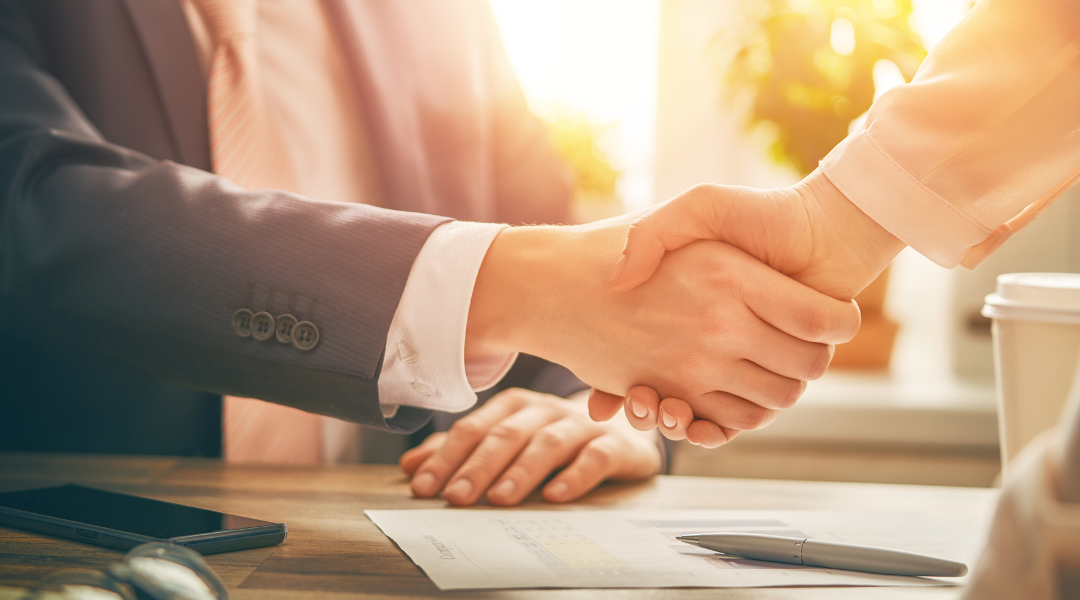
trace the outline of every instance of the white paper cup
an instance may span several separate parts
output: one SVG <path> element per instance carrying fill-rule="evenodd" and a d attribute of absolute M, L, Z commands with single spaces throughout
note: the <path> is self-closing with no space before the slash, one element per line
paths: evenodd
<path fill-rule="evenodd" d="M 998 407 L 999 436 L 1003 470 L 1027 442 L 1056 424 L 1068 393 L 1080 354 L 1080 274 L 1054 273 L 1019 273 L 998 276 L 997 292 L 986 297 L 982 314 L 994 320 L 992 327 Z"/>

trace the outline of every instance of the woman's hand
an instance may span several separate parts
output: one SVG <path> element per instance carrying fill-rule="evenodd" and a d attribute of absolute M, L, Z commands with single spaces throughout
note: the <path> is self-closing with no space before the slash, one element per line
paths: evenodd
<path fill-rule="evenodd" d="M 505 506 L 517 504 L 558 469 L 566 467 L 543 487 L 543 499 L 552 502 L 565 502 L 579 498 L 607 479 L 639 479 L 656 474 L 662 464 L 655 434 L 636 431 L 622 418 L 599 424 L 588 417 L 583 395 L 569 400 L 521 389 L 511 389 L 498 394 L 477 410 L 456 422 L 449 431 L 432 434 L 419 446 L 406 452 L 400 460 L 400 467 L 410 476 L 413 493 L 419 497 L 434 497 L 441 491 L 449 503 L 469 506 L 484 497 L 492 504 Z"/>
<path fill-rule="evenodd" d="M 794 187 L 766 190 L 732 186 L 698 185 L 638 217 L 629 228 L 623 251 L 609 277 L 609 286 L 618 291 L 630 291 L 653 277 L 665 256 L 700 239 L 730 242 L 774 269 L 807 286 L 839 300 L 850 300 L 879 274 L 905 245 L 850 202 L 819 169 Z M 710 405 L 740 407 L 731 396 L 720 391 L 707 401 L 667 393 L 663 399 L 651 386 L 636 386 L 624 396 L 595 390 L 589 401 L 592 417 L 605 420 L 622 408 L 631 424 L 642 430 L 657 428 L 669 439 L 684 439 L 709 448 L 728 442 L 739 428 L 731 428 L 731 411 L 708 410 Z M 710 413 L 724 415 L 727 421 L 717 421 Z M 781 304 L 784 298 L 777 294 L 776 301 Z"/>
<path fill-rule="evenodd" d="M 776 270 L 820 292 L 841 300 L 849 300 L 877 277 L 905 245 L 846 198 L 819 169 L 790 188 L 764 189 L 705 184 L 696 186 L 639 216 L 629 228 L 622 254 L 609 276 L 609 286 L 618 291 L 630 290 L 651 278 L 666 253 L 698 240 L 722 241 L 735 245 Z"/>

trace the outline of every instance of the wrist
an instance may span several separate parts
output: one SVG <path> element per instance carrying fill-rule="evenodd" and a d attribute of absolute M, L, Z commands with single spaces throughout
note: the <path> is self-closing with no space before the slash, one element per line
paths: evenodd
<path fill-rule="evenodd" d="M 470 306 L 466 335 L 465 359 L 514 352 L 523 352 L 546 357 L 544 336 L 558 306 L 563 303 L 563 293 L 573 273 L 572 266 L 561 256 L 566 246 L 574 242 L 573 227 L 523 226 L 505 229 L 493 241 L 478 272 Z M 556 265 L 563 265 L 561 273 Z"/>
<path fill-rule="evenodd" d="M 811 282 L 802 281 L 832 296 L 846 300 L 853 297 L 875 279 L 906 245 L 848 199 L 819 168 L 794 187 L 807 206 L 814 238 L 812 262 L 833 265 L 834 276 L 842 272 L 843 278 L 831 278 L 831 289 L 826 290 Z M 828 268 L 818 272 L 828 272 Z"/>
<path fill-rule="evenodd" d="M 466 329 L 465 348 L 465 360 L 507 353 L 522 351 L 521 311 L 515 311 L 514 306 L 524 301 L 528 294 L 528 284 L 548 260 L 544 247 L 537 243 L 538 228 L 514 227 L 504 230 L 493 240 L 478 271 L 471 298 Z"/>
<path fill-rule="evenodd" d="M 567 360 L 582 328 L 595 310 L 601 310 L 615 295 L 605 284 L 610 266 L 618 257 L 629 222 L 629 218 L 616 218 L 597 224 L 574 226 L 524 226 L 504 229 L 491 244 L 478 273 L 472 296 L 466 332 L 465 359 L 514 352 L 524 352 L 562 364 Z"/>

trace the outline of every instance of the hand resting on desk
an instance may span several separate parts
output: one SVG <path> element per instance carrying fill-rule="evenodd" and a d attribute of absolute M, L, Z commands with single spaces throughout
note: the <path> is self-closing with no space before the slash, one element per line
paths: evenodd
<path fill-rule="evenodd" d="M 419 446 L 405 453 L 400 462 L 402 469 L 412 477 L 412 490 L 418 497 L 432 497 L 442 491 L 449 502 L 456 505 L 472 505 L 484 495 L 492 505 L 511 505 L 519 503 L 557 469 L 567 466 L 542 488 L 545 501 L 560 502 L 575 500 L 607 479 L 637 479 L 657 474 L 661 464 L 661 458 L 654 434 L 636 431 L 621 417 L 604 423 L 593 422 L 588 415 L 583 395 L 569 400 L 521 389 L 510 389 L 494 397 L 474 412 L 457 421 L 448 432 L 433 433 Z"/>

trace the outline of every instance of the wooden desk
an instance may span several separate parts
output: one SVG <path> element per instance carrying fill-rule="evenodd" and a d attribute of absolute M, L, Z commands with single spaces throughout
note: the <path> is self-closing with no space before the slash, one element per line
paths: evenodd
<path fill-rule="evenodd" d="M 536 590 L 473 592 L 439 592 L 421 571 L 363 515 L 363 510 L 443 507 L 443 501 L 411 499 L 404 478 L 395 467 L 363 465 L 311 469 L 226 467 L 215 460 L 12 454 L 0 454 L 0 491 L 75 482 L 289 524 L 288 542 L 275 547 L 207 557 L 238 600 L 395 598 L 399 599 L 436 597 L 510 599 L 543 598 L 572 599 L 635 598 L 668 599 L 720 598 L 731 599 L 834 599 L 955 598 L 957 588 L 817 588 Z M 581 502 L 559 507 L 532 500 L 527 508 L 579 509 L 596 508 L 917 509 L 967 527 L 982 527 L 991 517 L 996 491 L 984 489 L 678 477 L 660 477 L 647 482 L 605 485 Z M 61 568 L 100 568 L 122 557 L 120 552 L 0 527 L 0 587 L 0 600 L 17 597 L 15 586 L 25 586 Z"/>

